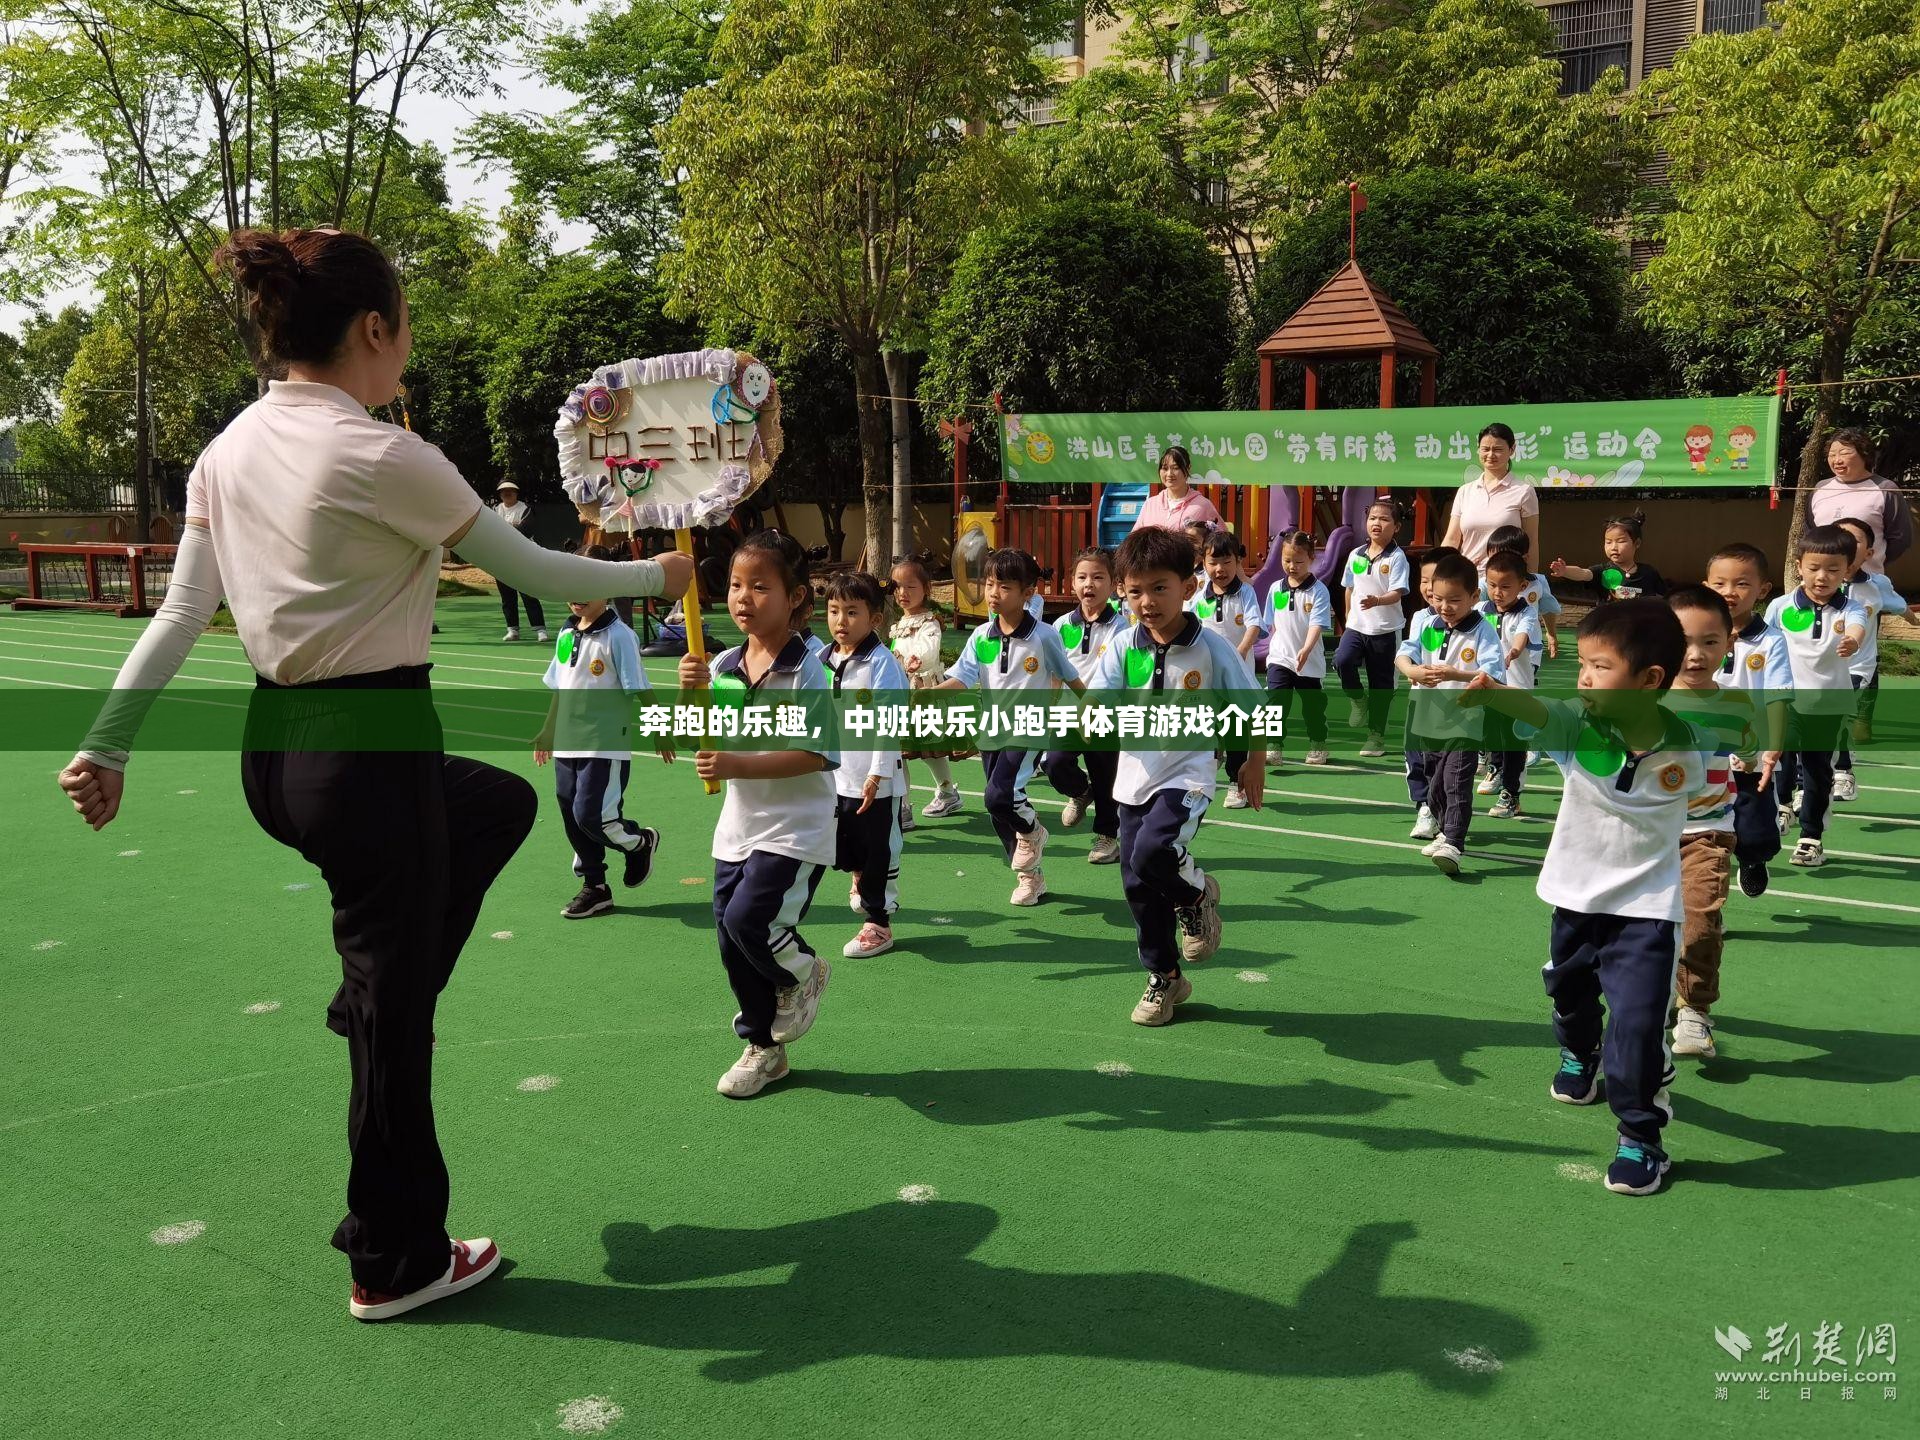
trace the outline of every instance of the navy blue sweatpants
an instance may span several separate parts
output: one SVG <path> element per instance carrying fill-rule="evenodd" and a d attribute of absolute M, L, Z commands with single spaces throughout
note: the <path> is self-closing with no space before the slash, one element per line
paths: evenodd
<path fill-rule="evenodd" d="M 1118 813 L 1113 791 L 1118 762 L 1118 750 L 1095 750 L 1082 753 L 1063 751 L 1048 752 L 1042 757 L 1041 768 L 1050 783 L 1059 793 L 1070 798 L 1078 796 L 1087 798 L 1092 809 L 1094 834 L 1114 839 L 1118 834 Z"/>
<path fill-rule="evenodd" d="M 836 798 L 836 870 L 854 874 L 858 880 L 858 893 L 864 918 L 884 928 L 890 928 L 890 916 L 898 907 L 898 885 L 902 847 L 899 798 L 882 793 L 861 813 L 862 797 L 841 795 Z"/>
<path fill-rule="evenodd" d="M 1733 813 L 1735 829 L 1735 860 L 1742 864 L 1765 863 L 1776 857 L 1781 849 L 1780 829 L 1772 793 L 1760 790 L 1758 773 L 1751 771 L 1736 771 L 1733 775 L 1735 794 Z"/>
<path fill-rule="evenodd" d="M 771 1026 L 777 1006 L 777 990 L 797 984 L 810 973 L 815 956 L 798 931 L 826 867 L 769 852 L 754 852 L 744 861 L 715 860 L 713 907 L 721 957 L 739 1009 L 733 1025 L 740 1038 L 761 1046 L 772 1045 Z"/>
<path fill-rule="evenodd" d="M 1779 806 L 1791 806 L 1796 785 L 1803 791 L 1799 817 L 1802 839 L 1822 839 L 1832 806 L 1834 756 L 1843 726 L 1850 723 L 1850 717 L 1826 714 L 1804 714 L 1796 710 L 1790 714 L 1786 748 L 1775 770 L 1774 784 Z"/>
<path fill-rule="evenodd" d="M 1016 837 L 1031 832 L 1038 822 L 1025 790 L 1038 768 L 1040 754 L 1026 749 L 982 750 L 981 758 L 985 773 L 985 806 L 1010 862 L 1013 855 Z"/>
<path fill-rule="evenodd" d="M 605 885 L 607 873 L 606 852 L 609 847 L 630 852 L 641 843 L 641 827 L 622 815 L 623 798 L 630 779 L 631 760 L 555 758 L 554 763 L 556 791 L 567 836 L 574 852 L 573 871 L 588 884 Z"/>
<path fill-rule="evenodd" d="M 1358 696 L 1361 671 L 1364 666 L 1367 683 L 1367 727 L 1370 733 L 1384 734 L 1392 704 L 1396 672 L 1394 660 L 1400 638 L 1396 632 L 1366 633 L 1349 626 L 1343 633 L 1334 653 L 1333 665 L 1343 687 L 1350 699 Z"/>
<path fill-rule="evenodd" d="M 1559 1044 L 1583 1060 L 1600 1054 L 1608 1101 L 1623 1137 L 1656 1147 L 1672 1113 L 1667 1087 L 1672 1075 L 1665 1026 L 1675 982 L 1678 956 L 1676 925 L 1672 921 L 1583 913 L 1556 907 L 1552 916 L 1549 960 L 1542 972 Z"/>
<path fill-rule="evenodd" d="M 1118 804 L 1123 891 L 1135 920 L 1141 964 L 1152 973 L 1172 976 L 1180 971 L 1180 954 L 1176 937 L 1176 910 L 1193 906 L 1202 898 L 1205 876 L 1187 849 L 1211 800 L 1201 791 L 1161 790 L 1140 805 Z"/>

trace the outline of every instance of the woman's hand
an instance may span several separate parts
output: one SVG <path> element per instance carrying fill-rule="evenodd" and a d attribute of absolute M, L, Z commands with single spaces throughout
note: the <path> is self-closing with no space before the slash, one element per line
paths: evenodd
<path fill-rule="evenodd" d="M 84 821 L 96 832 L 112 821 L 118 813 L 124 790 L 124 773 L 76 756 L 59 775 L 58 782 Z"/>
<path fill-rule="evenodd" d="M 694 565 L 693 558 L 675 550 L 652 557 L 661 567 L 663 574 L 663 597 L 678 598 L 685 595 L 693 579 Z"/>

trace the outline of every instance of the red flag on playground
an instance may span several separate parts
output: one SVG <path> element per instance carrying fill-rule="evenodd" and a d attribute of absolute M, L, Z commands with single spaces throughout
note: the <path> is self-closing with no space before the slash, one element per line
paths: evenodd
<path fill-rule="evenodd" d="M 1351 202 L 1351 212 L 1355 216 L 1365 211 L 1368 207 L 1367 198 L 1357 182 L 1349 182 Z"/>

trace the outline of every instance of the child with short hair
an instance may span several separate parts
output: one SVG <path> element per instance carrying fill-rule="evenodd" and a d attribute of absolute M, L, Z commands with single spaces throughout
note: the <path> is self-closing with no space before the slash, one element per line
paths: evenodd
<path fill-rule="evenodd" d="M 1438 821 L 1429 805 L 1429 786 L 1426 768 L 1426 742 L 1417 729 L 1416 707 L 1409 703 L 1404 724 L 1404 757 L 1409 798 L 1415 809 L 1415 823 L 1408 837 L 1431 842 L 1439 835 Z M 1461 554 L 1455 547 L 1435 546 L 1423 553 L 1416 569 L 1416 584 L 1423 601 L 1423 608 L 1415 612 L 1409 622 L 1407 634 L 1416 637 L 1434 625 L 1431 591 L 1433 569 L 1442 558 Z"/>
<path fill-rule="evenodd" d="M 1318 766 L 1328 764 L 1325 682 L 1326 658 L 1323 640 L 1333 624 L 1331 595 L 1324 583 L 1312 574 L 1316 542 L 1306 530 L 1292 530 L 1280 538 L 1283 575 L 1275 581 L 1268 594 L 1269 632 L 1266 679 L 1269 691 L 1299 695 L 1298 709 L 1307 733 L 1306 765 Z M 1288 700 L 1285 705 L 1285 719 L 1290 723 L 1297 708 Z M 1283 741 L 1274 747 L 1276 764 L 1285 746 Z"/>
<path fill-rule="evenodd" d="M 1156 750 L 1130 746 L 1119 753 L 1115 793 L 1119 808 L 1123 889 L 1135 921 L 1139 958 L 1150 979 L 1130 1018 L 1138 1025 L 1162 1027 L 1193 990 L 1182 964 L 1199 964 L 1217 951 L 1221 938 L 1219 881 L 1201 870 L 1188 849 L 1211 799 L 1216 762 L 1210 749 Z M 1102 691 L 1129 690 L 1150 698 L 1169 694 L 1250 706 L 1258 686 L 1238 649 L 1183 608 L 1194 590 L 1192 553 L 1184 537 L 1165 529 L 1144 528 L 1133 531 L 1118 549 L 1114 565 L 1136 622 L 1122 643 L 1109 644 L 1090 685 Z M 1253 809 L 1263 800 L 1265 753 L 1255 741 L 1236 779 Z"/>
<path fill-rule="evenodd" d="M 1108 550 L 1088 546 L 1075 556 L 1072 581 L 1078 605 L 1055 621 L 1054 627 L 1082 686 L 1089 684 L 1109 646 L 1120 643 L 1127 624 L 1114 597 L 1113 559 Z M 1103 865 L 1119 863 L 1118 816 L 1113 787 L 1119 756 L 1115 749 L 1089 749 L 1081 753 L 1064 749 L 1047 752 L 1041 759 L 1041 768 L 1054 788 L 1067 798 L 1061 816 L 1063 827 L 1074 828 L 1091 808 L 1094 837 L 1087 857 L 1090 864 Z"/>
<path fill-rule="evenodd" d="M 936 689 L 945 678 L 943 651 L 944 624 L 931 602 L 931 577 L 922 562 L 909 558 L 894 565 L 890 578 L 901 613 L 890 629 L 891 648 L 901 662 L 912 690 Z M 901 807 L 902 831 L 913 829 L 909 762 L 919 760 L 926 764 L 935 782 L 935 796 L 921 809 L 921 817 L 931 819 L 956 814 L 964 808 L 963 798 L 952 777 L 951 760 L 962 757 L 949 750 L 932 751 L 904 750 L 902 772 L 909 788 Z"/>
<path fill-rule="evenodd" d="M 852 872 L 849 906 L 866 917 L 859 933 L 842 948 L 845 958 L 869 958 L 894 948 L 890 917 L 897 909 L 902 838 L 900 801 L 907 789 L 899 744 L 875 737 L 871 751 L 844 751 L 834 773 L 836 792 L 836 869 Z M 827 626 L 836 644 L 823 658 L 834 696 L 862 704 L 902 703 L 908 690 L 907 677 L 892 652 L 882 644 L 876 629 L 886 604 L 878 581 L 861 571 L 844 571 L 831 576 L 826 589 Z"/>
<path fill-rule="evenodd" d="M 1741 892 L 1751 899 L 1764 895 L 1770 883 L 1769 862 L 1780 853 L 1782 825 L 1772 799 L 1771 780 L 1785 741 L 1793 676 L 1783 633 L 1755 611 L 1772 592 L 1771 566 L 1765 553 L 1751 544 L 1737 543 L 1724 546 L 1709 559 L 1705 584 L 1729 606 L 1731 643 L 1716 680 L 1721 687 L 1753 695 L 1762 711 L 1760 730 L 1763 747 L 1759 769 L 1734 768 L 1734 855 Z"/>
<path fill-rule="evenodd" d="M 1782 630 L 1794 682 L 1785 751 L 1774 775 L 1782 830 L 1792 822 L 1796 778 L 1804 776 L 1799 815 L 1802 835 L 1788 862 L 1806 869 L 1824 865 L 1824 835 L 1833 793 L 1833 759 L 1842 727 L 1854 712 L 1850 662 L 1867 634 L 1865 608 L 1842 592 L 1843 581 L 1856 569 L 1856 542 L 1853 534 L 1837 526 L 1816 526 L 1802 532 L 1797 560 L 1800 585 L 1769 603 L 1765 619 Z"/>
<path fill-rule="evenodd" d="M 1349 726 L 1365 726 L 1365 739 L 1357 754 L 1365 758 L 1385 755 L 1385 730 L 1394 692 L 1394 657 L 1406 618 L 1404 603 L 1412 587 L 1408 559 L 1396 541 L 1401 522 L 1399 504 L 1383 495 L 1370 503 L 1365 518 L 1367 541 L 1350 551 L 1340 581 L 1347 594 L 1346 625 L 1332 662 L 1350 702 Z M 1364 664 L 1368 688 L 1363 702 L 1359 681 Z"/>
<path fill-rule="evenodd" d="M 1545 573 L 1532 570 L 1531 540 L 1525 529 L 1519 526 L 1508 525 L 1496 528 L 1489 537 L 1489 554 L 1504 550 L 1513 552 L 1528 563 L 1528 579 L 1522 596 L 1540 617 L 1546 660 L 1558 659 L 1557 626 L 1564 609 L 1554 594 L 1549 578 Z M 1483 571 L 1482 600 L 1487 600 Z"/>
<path fill-rule="evenodd" d="M 1428 789 L 1427 803 L 1440 832 L 1421 851 L 1447 876 L 1458 874 L 1472 815 L 1474 774 L 1479 744 L 1485 737 L 1484 716 L 1453 701 L 1443 701 L 1433 692 L 1462 690 L 1480 674 L 1499 682 L 1506 676 L 1499 630 L 1473 606 L 1478 576 L 1473 564 L 1457 552 L 1434 561 L 1428 588 L 1432 604 L 1432 620 L 1408 637 L 1396 655 L 1396 666 L 1411 683 L 1427 692 L 1413 696 L 1409 716 L 1417 712 L 1417 730 L 1429 745 L 1423 760 Z"/>
<path fill-rule="evenodd" d="M 623 885 L 635 889 L 648 878 L 660 840 L 659 832 L 626 819 L 622 807 L 631 779 L 630 708 L 627 697 L 650 689 L 634 632 L 621 621 L 608 600 L 569 601 L 570 622 L 562 629 L 542 682 L 555 693 L 533 751 L 536 767 L 553 761 L 556 796 L 582 888 L 562 910 L 563 918 L 584 920 L 613 910 L 606 857 L 609 848 L 623 853 Z M 669 737 L 655 747 L 669 764 L 676 756 Z M 610 560 L 613 555 L 603 546 L 587 549 L 586 558 Z"/>
<path fill-rule="evenodd" d="M 1757 735 L 1761 714 L 1751 693 L 1722 686 L 1718 677 L 1732 642 L 1732 614 L 1724 599 L 1708 586 L 1698 585 L 1675 590 L 1667 601 L 1681 622 L 1686 642 L 1685 658 L 1670 693 L 1668 708 L 1718 743 L 1707 761 L 1706 787 L 1691 798 L 1680 842 L 1684 920 L 1677 968 L 1677 1004 L 1672 1043 L 1673 1054 L 1712 1058 L 1717 1054 L 1710 1011 L 1720 994 L 1719 979 L 1724 948 L 1724 907 L 1730 888 L 1735 840 L 1733 776 L 1737 765 L 1756 770 L 1764 778 L 1771 767 L 1761 759 Z"/>
<path fill-rule="evenodd" d="M 1866 560 L 1877 548 L 1878 540 L 1873 526 L 1866 520 L 1848 517 L 1835 522 L 1857 537 L 1855 570 L 1844 589 L 1849 598 L 1860 604 L 1866 616 L 1866 629 L 1860 649 L 1851 657 L 1850 676 L 1857 694 L 1855 714 L 1850 722 L 1842 726 L 1840 742 L 1835 758 L 1834 800 L 1849 803 L 1857 798 L 1858 788 L 1852 769 L 1852 745 L 1868 741 L 1879 688 L 1878 661 L 1880 619 L 1883 615 L 1909 613 L 1909 602 L 1897 592 L 1887 574 L 1867 569 Z"/>
<path fill-rule="evenodd" d="M 1057 630 L 1038 622 L 1027 608 L 1042 579 L 1035 559 L 1023 551 L 1003 548 L 989 552 L 983 566 L 983 587 L 991 615 L 972 634 L 940 689 L 981 688 L 989 694 L 1058 690 L 1063 683 L 1078 692 L 1084 688 L 1066 654 Z M 1024 907 L 1038 904 L 1047 892 L 1041 861 L 1050 834 L 1037 818 L 1025 790 L 1041 759 L 1037 751 L 1011 745 L 990 749 L 984 742 L 980 750 L 985 776 L 986 808 L 1018 880 L 1009 903 Z"/>
<path fill-rule="evenodd" d="M 1216 527 L 1211 522 L 1204 520 L 1195 520 L 1184 523 L 1183 532 L 1193 547 L 1196 558 L 1194 576 L 1197 586 L 1205 583 L 1206 577 L 1203 562 L 1206 546 Z"/>
<path fill-rule="evenodd" d="M 1705 789 L 1712 742 L 1660 704 L 1686 657 L 1686 635 L 1679 618 L 1660 599 L 1632 598 L 1594 608 L 1578 630 L 1579 690 L 1575 701 L 1548 701 L 1478 679 L 1468 698 L 1510 716 L 1562 770 L 1565 788 L 1535 892 L 1553 908 L 1548 962 L 1542 971 L 1561 1055 L 1548 1095 L 1557 1102 L 1584 1107 L 1598 1098 L 1601 1075 L 1618 1127 L 1618 1144 L 1603 1183 L 1611 1192 L 1642 1196 L 1657 1191 L 1671 1164 L 1660 1140 L 1672 1116 L 1666 1019 L 1675 984 L 1678 929 L 1686 916 L 1679 843 L 1691 800 Z"/>
<path fill-rule="evenodd" d="M 1613 517 L 1606 522 L 1603 538 L 1604 563 L 1594 567 L 1570 566 L 1557 557 L 1548 567 L 1549 575 L 1592 584 L 1598 589 L 1600 602 L 1642 597 L 1657 597 L 1666 594 L 1666 582 L 1652 566 L 1640 563 L 1638 554 L 1643 538 L 1645 512 L 1637 510 Z"/>
<path fill-rule="evenodd" d="M 1498 550 L 1489 555 L 1482 585 L 1490 598 L 1490 618 L 1498 633 L 1507 686 L 1518 689 L 1532 690 L 1543 644 L 1539 613 L 1523 597 L 1531 575 L 1524 559 L 1513 551 Z M 1498 778 L 1499 796 L 1488 818 L 1507 819 L 1518 818 L 1527 754 L 1525 747 L 1499 749 L 1490 754 L 1490 763 Z M 1495 728 L 1508 729 L 1496 719 Z"/>
<path fill-rule="evenodd" d="M 1242 565 L 1246 547 L 1230 532 L 1219 529 L 1210 535 L 1201 553 L 1204 581 L 1186 606 L 1232 645 L 1245 661 L 1249 659 L 1259 637 L 1266 629 L 1265 608 L 1252 585 L 1245 580 Z M 1227 809 L 1247 809 L 1247 802 L 1235 779 L 1244 763 L 1245 752 L 1227 752 L 1224 758 L 1229 783 L 1223 806 Z"/>
<path fill-rule="evenodd" d="M 839 758 L 833 747 L 817 743 L 768 752 L 702 751 L 695 758 L 701 779 L 728 781 L 712 847 L 715 869 L 712 904 L 721 956 L 738 1008 L 732 1027 L 747 1046 L 715 1087 L 729 1098 L 748 1098 L 791 1073 L 786 1047 L 812 1029 L 830 974 L 829 963 L 816 957 L 799 931 L 824 872 L 836 861 L 835 780 Z M 750 535 L 731 556 L 726 608 L 745 638 L 709 663 L 689 654 L 681 659 L 678 672 L 683 690 L 712 684 L 717 701 L 826 691 L 827 675 L 798 632 L 796 616 L 812 600 L 804 551 L 789 537 L 772 530 Z"/>

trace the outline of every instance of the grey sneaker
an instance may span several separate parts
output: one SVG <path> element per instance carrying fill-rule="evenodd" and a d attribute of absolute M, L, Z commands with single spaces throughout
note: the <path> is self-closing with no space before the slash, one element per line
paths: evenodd
<path fill-rule="evenodd" d="M 1717 1053 L 1714 1042 L 1712 1024 L 1708 1015 L 1693 1008 L 1682 1006 L 1673 1031 L 1672 1054 L 1679 1056 L 1697 1056 L 1703 1058 L 1714 1058 Z"/>
<path fill-rule="evenodd" d="M 1184 975 L 1165 977 L 1155 974 L 1151 978 L 1141 1000 L 1136 1004 L 1131 1016 L 1133 1023 L 1155 1027 L 1167 1025 L 1174 1017 L 1175 1007 L 1192 995 L 1192 984 Z"/>
<path fill-rule="evenodd" d="M 1386 752 L 1384 736 L 1377 732 L 1369 732 L 1364 743 L 1357 753 L 1362 757 L 1379 757 L 1384 756 Z"/>
<path fill-rule="evenodd" d="M 1091 795 L 1072 796 L 1066 801 L 1061 814 L 1061 822 L 1064 828 L 1075 828 L 1088 812 Z"/>
<path fill-rule="evenodd" d="M 1202 897 L 1196 904 L 1176 911 L 1177 925 L 1182 933 L 1181 944 L 1183 960 L 1190 964 L 1200 963 L 1216 953 L 1221 942 L 1222 922 L 1219 910 L 1220 887 L 1216 879 L 1209 874 L 1204 880 Z"/>
<path fill-rule="evenodd" d="M 1120 859 L 1120 848 L 1116 837 L 1096 836 L 1093 841 L 1087 859 L 1089 864 L 1098 865 L 1109 865 L 1118 863 Z"/>
<path fill-rule="evenodd" d="M 1817 868 L 1824 865 L 1824 846 L 1822 840 L 1803 837 L 1798 843 L 1789 858 L 1789 863 L 1795 866 L 1806 868 Z"/>
<path fill-rule="evenodd" d="M 784 1045 L 762 1047 L 749 1043 L 740 1057 L 720 1079 L 716 1087 L 720 1094 L 733 1098 L 747 1098 L 758 1093 L 769 1084 L 786 1077 L 790 1070 Z"/>
<path fill-rule="evenodd" d="M 900 829 L 904 833 L 913 831 L 916 827 L 916 822 L 913 811 L 910 794 L 900 798 L 898 812 Z"/>
<path fill-rule="evenodd" d="M 1489 818 L 1508 819 L 1517 818 L 1521 813 L 1519 797 L 1510 791 L 1502 791 L 1496 803 L 1488 812 Z"/>
<path fill-rule="evenodd" d="M 776 1013 L 770 1030 L 776 1045 L 784 1045 L 804 1036 L 814 1024 L 822 995 L 830 979 L 830 967 L 827 960 L 809 957 L 812 961 L 812 970 L 804 982 L 780 989 L 776 993 Z"/>
<path fill-rule="evenodd" d="M 1463 851 L 1451 842 L 1442 837 L 1436 841 L 1424 852 L 1443 873 L 1451 876 L 1459 873 Z"/>
<path fill-rule="evenodd" d="M 1437 819 L 1429 807 L 1423 804 L 1418 809 L 1415 823 L 1409 834 L 1409 838 L 1420 840 L 1431 840 L 1437 838 L 1439 832 Z"/>
<path fill-rule="evenodd" d="M 964 799 L 956 784 L 947 783 L 937 786 L 935 798 L 927 803 L 921 810 L 921 818 L 931 819 L 944 817 L 960 812 L 964 806 Z"/>

